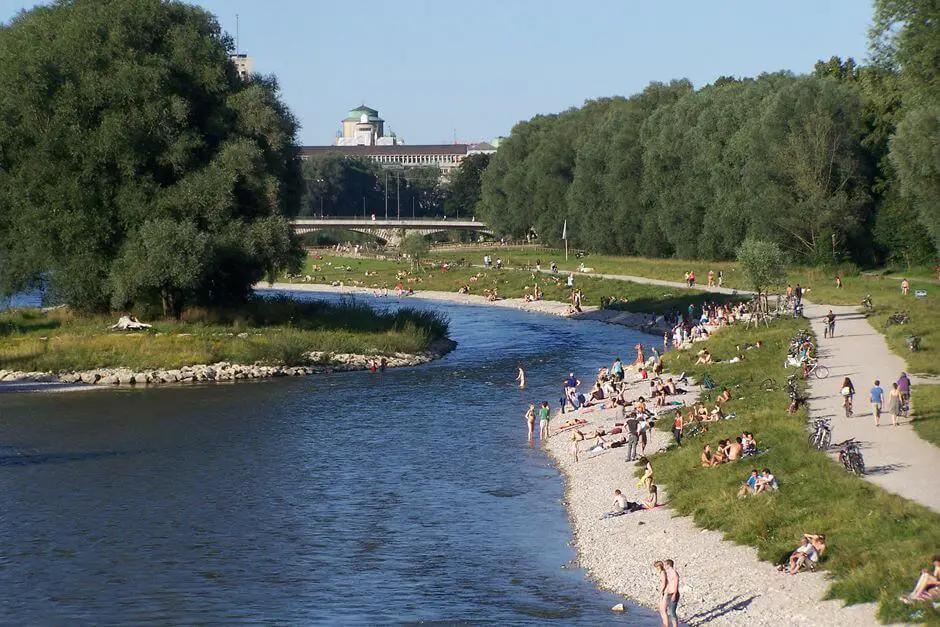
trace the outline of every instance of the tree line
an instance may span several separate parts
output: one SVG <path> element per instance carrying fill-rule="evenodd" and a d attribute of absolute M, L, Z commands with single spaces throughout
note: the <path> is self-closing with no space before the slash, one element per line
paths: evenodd
<path fill-rule="evenodd" d="M 547 244 L 559 246 L 566 221 L 568 239 L 573 246 L 604 253 L 658 257 L 731 259 L 746 238 L 775 242 L 794 260 L 806 263 L 917 264 L 934 262 L 940 240 L 940 87 L 936 74 L 940 64 L 939 4 L 926 0 L 878 0 L 871 34 L 873 63 L 864 66 L 836 57 L 817 63 L 811 75 L 773 72 L 753 78 L 724 77 L 696 91 L 687 79 L 652 84 L 635 96 L 598 99 L 556 115 L 540 115 L 515 126 L 483 174 L 478 212 L 496 232 L 516 237 L 534 234 Z"/>

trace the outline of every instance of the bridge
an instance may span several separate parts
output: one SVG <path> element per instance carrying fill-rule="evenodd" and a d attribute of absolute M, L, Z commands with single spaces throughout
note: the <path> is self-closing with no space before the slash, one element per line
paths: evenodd
<path fill-rule="evenodd" d="M 416 233 L 427 236 L 432 234 L 451 231 L 469 231 L 491 236 L 493 235 L 485 223 L 473 220 L 423 219 L 372 219 L 348 217 L 344 218 L 299 218 L 291 221 L 296 233 L 302 234 L 331 229 L 352 231 L 368 235 L 383 243 L 394 246 L 398 246 L 407 234 Z"/>

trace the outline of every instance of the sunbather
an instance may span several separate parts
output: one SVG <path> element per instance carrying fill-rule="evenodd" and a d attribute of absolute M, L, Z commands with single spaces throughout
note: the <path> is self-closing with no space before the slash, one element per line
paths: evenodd
<path fill-rule="evenodd" d="M 922 570 L 919 578 L 914 588 L 910 594 L 899 598 L 902 602 L 907 603 L 936 599 L 940 594 L 940 555 L 932 557 L 933 571 L 926 569 Z"/>

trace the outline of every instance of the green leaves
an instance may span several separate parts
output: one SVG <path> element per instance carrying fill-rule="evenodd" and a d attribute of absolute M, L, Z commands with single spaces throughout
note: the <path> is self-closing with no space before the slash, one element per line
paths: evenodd
<path fill-rule="evenodd" d="M 737 259 L 744 273 L 751 288 L 760 295 L 766 293 L 769 288 L 777 287 L 783 285 L 786 280 L 786 264 L 784 256 L 780 249 L 775 243 L 753 239 L 746 239 L 737 251 Z"/>
<path fill-rule="evenodd" d="M 296 122 L 279 98 L 276 80 L 262 77 L 246 84 L 238 78 L 228 59 L 229 43 L 211 14 L 183 2 L 154 0 L 102 0 L 94 2 L 65 1 L 23 13 L 0 32 L 0 258 L 0 292 L 11 293 L 39 277 L 47 277 L 55 291 L 78 308 L 97 309 L 161 301 L 166 312 L 178 314 L 186 302 L 218 305 L 244 299 L 256 279 L 297 262 L 297 247 L 285 218 L 298 212 L 302 182 L 295 138 Z"/>

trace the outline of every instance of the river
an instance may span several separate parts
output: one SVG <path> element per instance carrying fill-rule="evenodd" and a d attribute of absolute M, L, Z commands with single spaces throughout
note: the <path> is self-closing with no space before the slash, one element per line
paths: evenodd
<path fill-rule="evenodd" d="M 632 357 L 634 343 L 653 339 L 622 327 L 494 308 L 410 301 L 409 305 L 435 308 L 448 314 L 458 348 L 442 360 L 414 369 L 229 384 L 65 393 L 0 395 L 0 535 L 4 548 L 0 562 L 0 622 L 6 624 L 119 623 L 251 623 L 361 625 L 422 623 L 602 625 L 657 625 L 651 611 L 631 606 L 624 615 L 608 610 L 623 599 L 598 590 L 582 570 L 572 566 L 571 530 L 563 507 L 563 481 L 544 453 L 526 443 L 523 414 L 528 402 L 548 400 L 556 407 L 562 381 L 571 369 L 588 382 L 600 362 Z M 516 361 L 525 362 L 531 386 L 521 392 L 513 381 Z M 394 299 L 368 299 L 382 306 L 394 306 Z"/>

